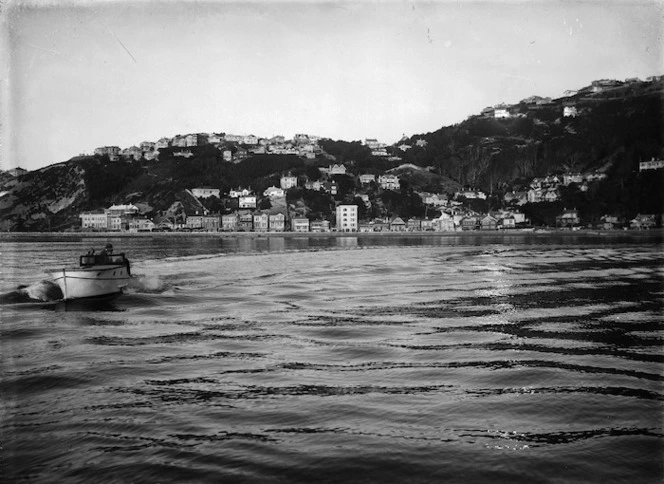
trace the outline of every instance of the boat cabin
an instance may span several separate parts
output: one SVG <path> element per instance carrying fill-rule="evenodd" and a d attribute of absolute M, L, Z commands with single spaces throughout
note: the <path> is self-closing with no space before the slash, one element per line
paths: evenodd
<path fill-rule="evenodd" d="M 80 256 L 80 267 L 91 267 L 97 265 L 129 265 L 129 261 L 125 257 L 124 253 L 117 254 L 88 254 Z"/>

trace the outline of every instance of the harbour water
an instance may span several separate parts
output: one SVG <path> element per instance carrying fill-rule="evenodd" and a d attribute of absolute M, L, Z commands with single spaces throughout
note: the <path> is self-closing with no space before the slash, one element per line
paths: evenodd
<path fill-rule="evenodd" d="M 295 237 L 200 237 L 167 235 L 140 237 L 3 237 L 0 325 L 2 368 L 2 471 L 5 482 L 201 482 L 205 483 L 434 482 L 663 482 L 663 366 L 664 254 L 661 235 L 520 234 L 487 236 Z M 73 262 L 90 248 L 101 248 L 108 241 L 129 256 L 135 277 L 124 295 L 112 300 L 66 305 L 54 300 L 48 273 Z"/>

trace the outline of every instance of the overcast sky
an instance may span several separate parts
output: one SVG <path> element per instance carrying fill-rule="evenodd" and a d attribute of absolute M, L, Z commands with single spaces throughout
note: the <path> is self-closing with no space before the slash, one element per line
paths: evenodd
<path fill-rule="evenodd" d="M 33 170 L 106 145 L 130 146 L 144 141 L 194 132 L 220 132 L 266 136 L 305 133 L 349 141 L 376 138 L 391 145 L 404 135 L 423 134 L 460 121 L 488 106 L 503 102 L 514 103 L 532 95 L 560 97 L 565 90 L 587 86 L 593 79 L 641 77 L 664 74 L 664 9 L 662 1 L 492 1 L 478 2 L 456 1 L 418 2 L 404 1 L 262 2 L 138 1 L 8 1 L 2 7 L 4 58 L 2 93 L 2 169 L 18 166 Z"/>

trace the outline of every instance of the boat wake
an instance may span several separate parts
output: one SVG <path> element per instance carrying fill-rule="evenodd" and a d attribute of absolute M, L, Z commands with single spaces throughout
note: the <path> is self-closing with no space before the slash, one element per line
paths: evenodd
<path fill-rule="evenodd" d="M 164 292 L 166 288 L 165 285 L 159 277 L 153 275 L 149 276 L 145 275 L 136 275 L 130 279 L 125 291 L 129 293 L 136 293 L 159 294 Z"/>
<path fill-rule="evenodd" d="M 43 280 L 29 285 L 21 285 L 15 290 L 0 295 L 0 304 L 12 304 L 36 302 L 47 302 L 59 300 L 63 298 L 62 292 L 58 285 L 52 281 L 48 280 Z"/>

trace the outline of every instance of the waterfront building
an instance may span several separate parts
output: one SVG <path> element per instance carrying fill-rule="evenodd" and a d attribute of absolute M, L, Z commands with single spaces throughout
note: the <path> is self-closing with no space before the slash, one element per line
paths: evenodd
<path fill-rule="evenodd" d="M 337 231 L 342 232 L 356 232 L 358 228 L 358 207 L 355 205 L 339 205 L 336 209 L 336 223 Z"/>

